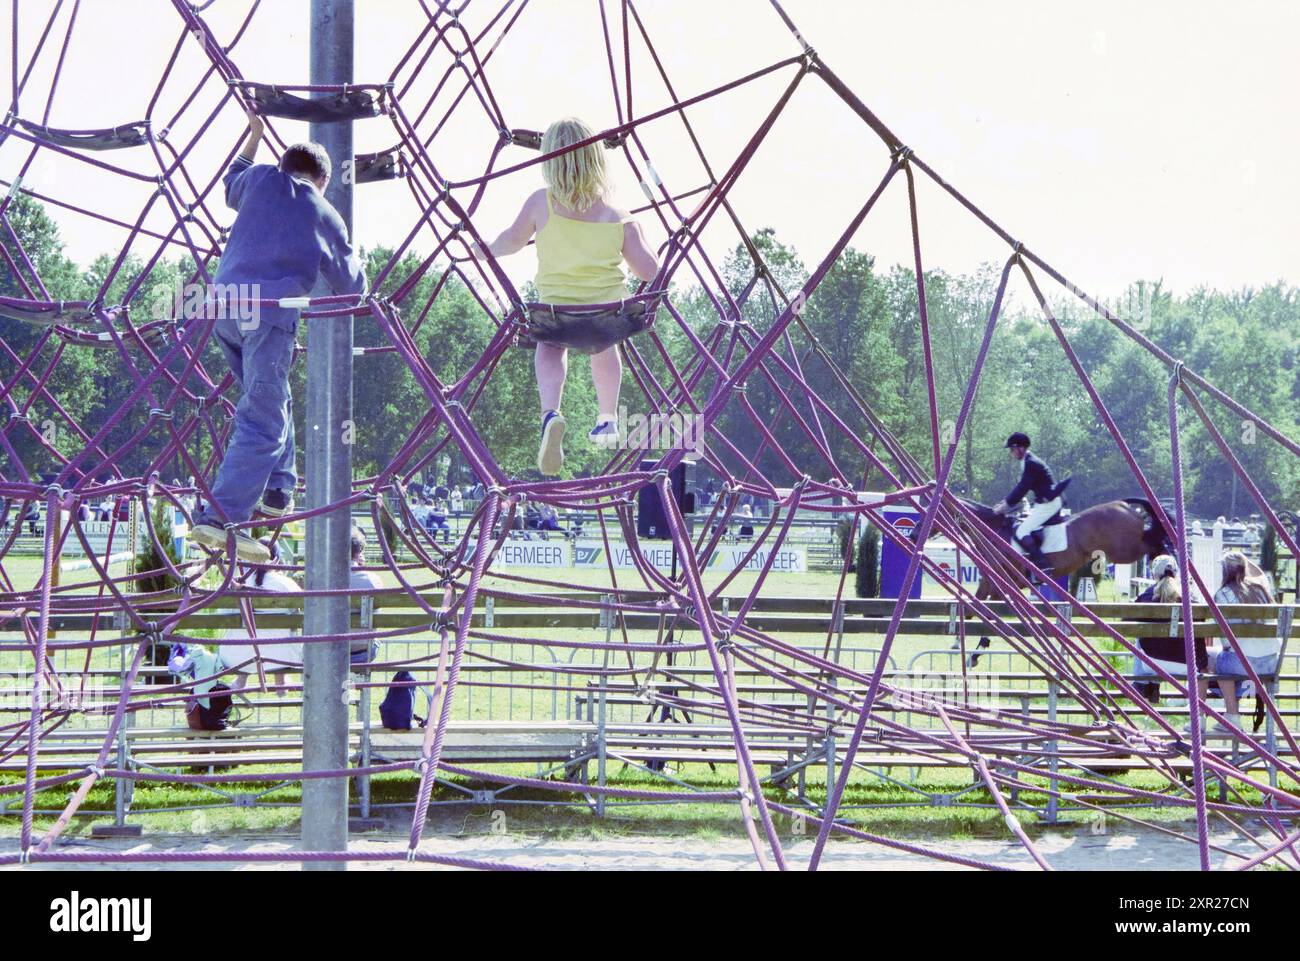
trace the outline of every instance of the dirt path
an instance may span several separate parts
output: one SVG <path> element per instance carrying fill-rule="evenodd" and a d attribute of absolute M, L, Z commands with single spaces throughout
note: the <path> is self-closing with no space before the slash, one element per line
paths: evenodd
<path fill-rule="evenodd" d="M 428 837 L 420 850 L 525 867 L 564 870 L 755 870 L 755 859 L 747 842 L 742 839 L 671 838 L 662 836 L 594 839 L 489 835 Z M 1199 866 L 1196 845 L 1151 831 L 1095 835 L 1082 828 L 1047 832 L 1036 840 L 1037 849 L 1054 868 L 1065 870 L 1195 870 Z M 59 850 L 131 852 L 288 852 L 297 849 L 296 839 L 280 837 L 207 838 L 167 835 L 133 839 L 97 840 L 70 838 Z M 957 866 L 866 842 L 836 841 L 829 846 L 822 867 L 835 870 L 963 870 Z M 921 842 L 944 853 L 973 858 L 1016 869 L 1037 869 L 1022 847 L 1014 841 L 937 839 Z M 404 851 L 406 842 L 400 834 L 369 834 L 353 839 L 356 851 Z M 792 869 L 803 869 L 812 850 L 811 838 L 788 842 L 784 851 Z M 1256 847 L 1235 834 L 1213 836 L 1212 842 L 1239 853 L 1252 854 Z M 297 864 L 248 865 L 219 863 L 205 866 L 213 870 L 297 870 Z M 406 870 L 432 867 L 399 862 L 353 863 L 350 870 Z M 100 870 L 167 870 L 184 864 L 95 865 Z M 1212 851 L 1212 865 L 1219 869 L 1240 863 L 1238 859 Z M 0 855 L 17 852 L 15 839 L 0 839 Z M 56 870 L 81 866 L 39 865 L 25 869 Z"/>

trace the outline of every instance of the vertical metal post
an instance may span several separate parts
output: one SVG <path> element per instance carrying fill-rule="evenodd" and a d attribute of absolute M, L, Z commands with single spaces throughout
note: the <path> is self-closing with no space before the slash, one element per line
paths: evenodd
<path fill-rule="evenodd" d="M 830 814 L 829 799 L 837 780 L 837 744 L 834 731 L 835 717 L 834 693 L 837 687 L 837 678 L 831 674 L 827 679 L 828 694 L 826 712 L 828 723 L 826 735 L 823 741 L 825 755 L 826 777 L 826 800 L 823 804 L 822 814 L 825 818 Z"/>
<path fill-rule="evenodd" d="M 360 763 L 363 768 L 369 768 L 371 761 L 371 691 L 370 682 L 373 677 L 369 662 L 373 659 L 367 656 L 366 663 L 362 669 L 363 685 L 360 696 L 361 732 Z M 371 784 L 369 775 L 361 775 L 358 785 L 362 819 L 369 819 L 371 814 Z M 374 624 L 374 608 L 375 596 L 366 596 L 361 599 L 361 629 L 366 632 L 372 631 Z M 368 650 L 373 648 L 374 641 L 367 641 Z"/>
<path fill-rule="evenodd" d="M 1056 776 L 1059 770 L 1058 741 L 1054 739 L 1047 743 L 1046 748 L 1048 753 L 1047 762 L 1049 774 L 1049 794 L 1045 816 L 1046 823 L 1057 823 L 1059 813 L 1058 780 Z M 1056 680 L 1055 667 L 1051 666 L 1052 673 L 1049 677 L 1048 700 L 1048 723 L 1055 725 L 1058 716 L 1059 698 L 1059 688 Z M 1059 602 L 1054 605 L 1058 614 L 1058 620 L 1065 631 L 1070 629 L 1072 614 L 1071 605 L 1067 602 Z M 1056 649 L 1052 641 L 1049 637 L 1044 643 L 1051 649 Z"/>
<path fill-rule="evenodd" d="M 604 789 L 607 773 L 607 759 L 606 730 L 608 705 L 607 700 L 607 686 L 615 612 L 612 607 L 617 598 L 611 594 L 602 595 L 601 619 L 605 628 L 605 650 L 599 682 L 598 703 L 597 750 L 598 786 Z M 603 791 L 596 797 L 596 816 L 603 818 L 606 812 L 606 799 Z"/>
<path fill-rule="evenodd" d="M 350 317 L 311 320 L 307 334 L 306 476 L 307 504 L 312 509 L 344 500 L 351 490 L 351 449 L 344 441 L 344 427 L 352 418 L 353 321 Z M 305 604 L 305 634 L 338 636 L 335 642 L 304 645 L 303 771 L 342 770 L 348 767 L 348 707 L 345 688 L 349 669 L 349 604 L 346 594 L 330 597 L 308 597 Z M 355 14 L 354 0 L 311 0 L 310 82 L 315 85 L 352 83 Z M 350 510 L 341 509 L 307 519 L 305 560 L 307 591 L 345 590 L 349 582 Z M 305 780 L 303 784 L 302 849 L 309 852 L 345 851 L 348 833 L 348 781 L 344 777 Z M 325 195 L 352 231 L 352 122 L 311 125 L 310 137 L 328 151 L 335 171 Z M 305 862 L 304 870 L 346 870 L 346 862 Z"/>

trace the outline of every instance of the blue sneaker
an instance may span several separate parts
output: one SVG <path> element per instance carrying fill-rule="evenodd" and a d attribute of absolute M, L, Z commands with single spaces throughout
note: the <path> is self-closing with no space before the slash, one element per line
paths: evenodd
<path fill-rule="evenodd" d="M 603 449 L 616 449 L 619 445 L 621 439 L 618 430 L 617 422 L 612 421 L 601 421 L 589 433 L 589 441 L 595 447 Z"/>
<path fill-rule="evenodd" d="M 557 476 L 564 466 L 563 440 L 566 428 L 566 422 L 562 414 L 557 411 L 550 411 L 543 417 L 541 439 L 537 460 L 538 471 L 544 476 Z"/>

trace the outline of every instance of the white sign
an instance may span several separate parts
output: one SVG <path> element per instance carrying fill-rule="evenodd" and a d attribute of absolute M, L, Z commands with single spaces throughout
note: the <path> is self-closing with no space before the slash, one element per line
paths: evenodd
<path fill-rule="evenodd" d="M 608 558 L 602 541 L 580 541 L 575 546 L 574 565 L 583 568 L 608 568 L 611 558 L 616 569 L 629 569 L 636 567 L 630 546 L 620 542 L 610 542 Z M 747 570 L 759 571 L 772 559 L 770 571 L 774 573 L 804 573 L 807 569 L 806 547 L 792 546 L 779 549 L 775 553 L 768 547 L 760 547 L 743 567 Z M 720 545 L 710 558 L 707 569 L 729 572 L 741 565 L 752 546 L 744 544 Z M 648 564 L 661 571 L 671 571 L 674 550 L 669 542 L 656 541 L 640 544 L 640 554 Z"/>
<path fill-rule="evenodd" d="M 492 567 L 501 568 L 568 568 L 572 563 L 570 544 L 562 540 L 525 540 L 507 539 L 492 559 Z M 472 548 L 469 556 L 473 557 Z"/>
<path fill-rule="evenodd" d="M 956 549 L 952 546 L 935 545 L 926 547 L 925 555 L 930 559 L 950 577 L 956 578 Z M 980 572 L 972 556 L 963 551 L 960 584 L 972 588 L 977 587 L 980 579 Z M 926 574 L 927 580 L 933 582 L 933 578 Z"/>

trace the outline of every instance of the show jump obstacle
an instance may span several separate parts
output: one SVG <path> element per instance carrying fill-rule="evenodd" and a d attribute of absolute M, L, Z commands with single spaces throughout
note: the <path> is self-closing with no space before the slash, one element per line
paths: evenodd
<path fill-rule="evenodd" d="M 1210 866 L 1212 829 L 1232 822 L 1256 847 L 1235 865 L 1296 864 L 1297 749 L 1270 679 L 1254 679 L 1277 739 L 1239 730 L 1235 741 L 1207 742 L 1198 723 L 1210 708 L 1192 698 L 1190 728 L 1166 719 L 1120 668 L 1135 643 L 1074 600 L 1050 604 L 1007 560 L 1013 556 L 949 494 L 949 480 L 1013 274 L 1023 279 L 1144 497 L 1161 503 L 1043 292 L 1073 294 L 1166 367 L 1174 510 L 1157 518 L 1171 531 L 1185 530 L 1179 421 L 1190 408 L 1293 555 L 1300 553 L 1206 408 L 1251 420 L 1260 439 L 1300 456 L 1300 444 L 1215 387 L 1075 285 L 940 176 L 840 80 L 776 2 L 752 4 L 790 29 L 789 54 L 703 93 L 672 84 L 641 4 L 604 0 L 586 5 L 604 41 L 588 57 L 608 67 L 613 124 L 595 138 L 642 183 L 648 201 L 635 213 L 663 229 L 660 274 L 629 299 L 658 305 L 653 324 L 621 345 L 638 407 L 657 415 L 689 414 L 705 428 L 701 464 L 726 483 L 692 529 L 671 487 L 685 450 L 666 450 L 647 470 L 640 451 L 616 451 L 596 477 L 535 482 L 509 478 L 481 436 L 485 390 L 531 322 L 529 306 L 497 262 L 472 260 L 468 247 L 492 228 L 478 217 L 485 195 L 536 180 L 541 117 L 517 116 L 491 85 L 496 64 L 551 7 L 525 2 L 417 3 L 388 75 L 308 87 L 245 72 L 244 50 L 269 4 L 172 0 L 175 39 L 144 102 L 122 102 L 103 72 L 99 89 L 74 89 L 68 68 L 96 48 L 85 5 L 13 6 L 11 100 L 0 131 L 0 291 L 0 390 L 7 419 L 0 427 L 0 491 L 17 519 L 34 502 L 46 517 L 37 559 L 18 557 L 21 524 L 10 523 L 0 551 L 0 654 L 24 668 L 31 689 L 0 717 L 0 761 L 19 775 L 0 785 L 0 801 L 22 812 L 18 848 L 0 863 L 235 859 L 224 853 L 133 854 L 60 847 L 57 840 L 98 782 L 186 781 L 185 775 L 115 760 L 133 715 L 185 702 L 183 685 L 144 683 L 151 650 L 186 638 L 187 618 L 238 606 L 250 621 L 253 591 L 224 557 L 184 564 L 167 555 L 153 507 L 186 511 L 208 491 L 238 396 L 227 371 L 211 365 L 213 320 L 156 316 L 144 296 L 151 268 L 182 254 L 197 285 L 208 281 L 231 219 L 221 202 L 220 177 L 238 148 L 230 118 L 253 106 L 268 118 L 273 147 L 279 119 L 390 130 L 392 148 L 357 158 L 350 171 L 361 205 L 371 185 L 397 180 L 409 194 L 410 226 L 365 298 L 325 295 L 304 303 L 309 340 L 329 318 L 354 318 L 380 332 L 379 353 L 401 358 L 428 408 L 385 468 L 270 528 L 358 510 L 397 530 L 404 562 L 382 538 L 383 567 L 400 587 L 376 596 L 415 610 L 406 627 L 305 630 L 304 646 L 428 638 L 434 711 L 412 762 L 358 756 L 308 778 L 336 783 L 414 767 L 420 779 L 408 842 L 385 848 L 245 856 L 247 860 L 329 863 L 366 859 L 509 867 L 445 856 L 421 838 L 436 782 L 457 776 L 594 800 L 691 801 L 735 806 L 762 867 L 817 866 L 832 834 L 952 860 L 943 850 L 862 832 L 842 818 L 846 787 L 868 752 L 918 763 L 942 755 L 973 771 L 1033 863 L 1049 865 L 1011 811 L 1019 792 L 1139 822 L 1153 806 L 1195 817 L 1195 829 L 1172 829 Z M 653 791 L 449 764 L 443 748 L 466 693 L 461 680 L 494 630 L 475 618 L 486 597 L 598 614 L 609 628 L 602 639 L 511 636 L 536 653 L 579 648 L 593 656 L 563 669 L 582 680 L 627 682 L 652 706 L 669 655 L 696 654 L 706 669 L 693 682 L 698 714 L 721 725 L 738 773 L 738 788 L 701 792 L 678 780 Z M 907 192 L 930 439 L 919 459 L 885 428 L 800 313 L 882 197 Z M 881 171 L 847 205 L 842 232 L 820 253 L 802 287 L 786 290 L 767 266 L 733 195 L 756 156 L 801 149 L 772 130 L 811 85 L 878 138 L 879 150 L 851 161 Z M 828 642 L 813 651 L 763 626 L 773 564 L 799 511 L 851 516 L 855 535 L 870 523 L 910 556 L 897 599 L 879 623 L 879 657 L 860 669 Z M 960 691 L 934 695 L 900 686 L 887 670 L 916 579 L 924 572 L 946 590 L 954 624 L 977 617 L 1013 646 L 1028 670 L 1083 709 L 1075 715 L 983 708 Z M 960 408 L 941 421 L 927 308 L 918 177 L 970 212 L 1006 257 Z M 646 489 L 658 490 L 677 563 L 666 571 L 642 562 L 600 590 L 504 574 L 512 589 L 489 592 L 480 585 L 527 502 L 596 512 L 601 539 L 617 535 L 640 557 L 634 503 Z M 65 301 L 22 235 L 19 211 L 27 200 L 119 230 L 120 250 L 89 299 Z M 486 495 L 459 541 L 438 545 L 411 521 L 399 488 L 451 450 L 485 483 Z M 417 331 L 450 285 L 465 285 L 493 326 L 485 351 L 443 378 L 416 346 Z M 796 726 L 812 745 L 836 742 L 824 797 L 783 804 L 754 759 L 767 731 Z M 109 498 L 129 503 L 173 588 L 109 570 L 106 560 L 137 540 L 124 529 L 92 550 L 76 509 Z M 691 108 L 779 85 L 760 124 L 732 157 L 706 156 Z M 917 539 L 941 532 L 996 583 L 1003 602 L 979 602 L 881 517 L 895 503 L 915 507 Z M 736 573 L 707 590 L 701 576 L 746 495 L 776 501 L 770 517 L 754 522 L 752 589 L 737 591 Z M 69 366 L 109 369 L 127 388 L 115 409 L 88 414 L 60 388 Z M 64 696 L 74 677 L 108 650 L 122 651 L 120 691 L 91 711 Z M 1195 629 L 1236 641 L 1241 613 L 1210 605 L 1199 629 L 1189 599 L 1171 621 L 1191 659 Z M 669 124 L 691 145 L 696 175 L 668 183 L 647 146 Z M 702 239 L 708 231 L 740 244 L 753 262 L 747 284 L 730 288 Z M 56 737 L 95 719 L 99 747 L 90 761 L 61 769 Z M 1155 780 L 1142 785 L 1061 760 L 1069 751 L 1128 760 Z M 709 325 L 688 325 L 669 291 L 672 283 L 699 288 L 716 313 Z M 68 102 L 98 101 L 107 121 L 96 130 L 61 127 Z M 793 424 L 816 454 L 796 464 L 772 434 Z M 815 826 L 796 860 L 783 844 L 784 818 Z M 1258 629 L 1290 633 L 1289 610 L 1252 611 Z M 478 153 L 482 174 L 452 180 L 446 158 Z M 59 789 L 60 814 L 37 831 L 37 797 Z M 90 569 L 57 575 L 68 546 L 80 545 Z M 1200 579 L 1177 537 L 1184 599 Z M 756 676 L 786 697 L 759 699 L 736 678 Z M 774 408 L 757 410 L 746 387 L 764 384 Z M 636 92 L 652 86 L 663 107 L 645 113 Z M 267 775 L 205 775 L 205 783 L 230 785 Z M 101 209 L 106 197 L 138 197 L 132 209 Z M 121 188 L 80 196 L 82 178 Z M 116 70 L 138 70 L 131 51 L 116 51 Z M 219 144 L 209 129 L 221 117 L 233 133 Z M 1164 675 L 1165 693 L 1186 694 L 1183 682 Z M 845 571 L 834 604 L 843 628 Z M 195 487 L 168 484 L 180 465 Z M 43 177 L 54 161 L 75 176 Z M 857 490 L 888 492 L 862 504 Z"/>

